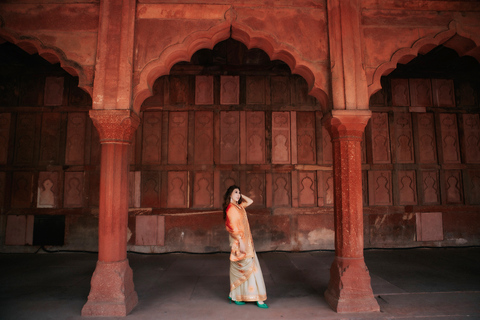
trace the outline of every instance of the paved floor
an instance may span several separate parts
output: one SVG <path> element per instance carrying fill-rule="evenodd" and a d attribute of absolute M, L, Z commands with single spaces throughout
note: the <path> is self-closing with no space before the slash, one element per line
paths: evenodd
<path fill-rule="evenodd" d="M 165 254 L 161 255 L 129 254 L 129 260 L 134 273 L 135 286 L 140 302 L 128 317 L 115 319 L 248 319 L 448 319 L 480 319 L 480 248 L 464 248 L 444 249 L 365 250 L 365 259 L 371 275 L 374 294 L 381 308 L 381 312 L 361 314 L 337 314 L 329 308 L 323 296 L 329 277 L 329 269 L 334 257 L 334 252 L 274 253 L 258 253 L 267 287 L 269 309 L 259 309 L 253 304 L 239 306 L 227 303 L 229 262 L 227 254 Z M 38 253 L 34 254 L 0 254 L 0 319 L 36 319 L 83 319 L 80 314 L 89 292 L 89 284 L 97 258 L 96 254 L 78 253 Z"/>

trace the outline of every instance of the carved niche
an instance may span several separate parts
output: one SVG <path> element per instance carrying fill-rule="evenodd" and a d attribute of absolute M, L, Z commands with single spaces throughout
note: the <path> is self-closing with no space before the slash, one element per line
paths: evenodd
<path fill-rule="evenodd" d="M 449 114 L 443 113 L 439 115 L 442 141 L 443 153 L 443 163 L 460 163 L 459 144 L 457 123 L 457 119 L 455 114 Z"/>
<path fill-rule="evenodd" d="M 435 134 L 434 119 L 434 115 L 431 113 L 418 113 L 417 116 L 418 138 L 419 148 L 419 159 L 420 163 L 436 163 L 437 161 L 436 139 Z"/>
<path fill-rule="evenodd" d="M 239 172 L 237 171 L 222 171 L 221 174 L 221 192 L 222 196 L 230 186 L 235 185 L 241 187 L 240 185 Z"/>
<path fill-rule="evenodd" d="M 472 87 L 472 85 L 468 82 L 462 82 L 458 84 L 457 89 L 459 105 L 459 106 L 464 107 L 475 106 L 476 104 L 475 91 Z"/>
<path fill-rule="evenodd" d="M 314 171 L 298 171 L 298 187 L 299 207 L 312 207 L 317 206 L 316 175 Z"/>
<path fill-rule="evenodd" d="M 239 127 L 240 129 L 239 112 L 237 111 L 225 111 L 220 113 L 220 163 L 225 164 L 239 164 Z"/>
<path fill-rule="evenodd" d="M 265 207 L 266 200 L 265 189 L 265 174 L 256 172 L 247 172 L 246 179 L 246 188 L 243 192 L 249 196 L 253 201 L 252 208 L 261 207 Z"/>
<path fill-rule="evenodd" d="M 330 207 L 334 205 L 334 188 L 333 171 L 329 170 L 327 171 L 317 171 L 318 185 L 318 206 L 325 206 Z"/>
<path fill-rule="evenodd" d="M 408 79 L 391 79 L 392 102 L 393 107 L 394 106 L 410 106 L 410 99 L 409 88 Z"/>
<path fill-rule="evenodd" d="M 143 118 L 143 139 L 142 156 L 142 160 L 143 164 L 161 164 L 161 149 L 162 120 L 163 112 L 145 112 Z"/>
<path fill-rule="evenodd" d="M 465 163 L 480 163 L 480 127 L 479 114 L 464 114 L 463 117 L 464 139 L 465 153 Z"/>
<path fill-rule="evenodd" d="M 84 179 L 84 172 L 65 172 L 64 193 L 64 208 L 78 208 L 83 207 L 83 201 Z"/>
<path fill-rule="evenodd" d="M 417 205 L 417 196 L 416 179 L 415 170 L 408 170 L 406 171 L 398 171 L 399 201 L 399 205 Z"/>
<path fill-rule="evenodd" d="M 36 114 L 19 113 L 17 117 L 16 131 L 15 138 L 15 163 L 24 165 L 33 164 L 34 154 L 35 140 L 36 118 Z"/>
<path fill-rule="evenodd" d="M 58 113 L 43 113 L 42 118 L 41 142 L 40 147 L 40 164 L 58 164 L 60 141 L 60 127 L 61 115 Z"/>
<path fill-rule="evenodd" d="M 195 174 L 193 190 L 193 207 L 198 208 L 212 208 L 214 203 L 214 191 L 213 176 L 213 172 L 201 171 L 197 171 Z"/>
<path fill-rule="evenodd" d="M 63 104 L 64 82 L 64 77 L 46 77 L 45 81 L 44 102 L 44 106 L 60 106 Z"/>
<path fill-rule="evenodd" d="M 246 114 L 246 126 L 247 164 L 261 164 L 265 163 L 265 113 L 262 111 L 247 111 Z"/>
<path fill-rule="evenodd" d="M 392 205 L 392 186 L 391 171 L 372 171 L 374 170 L 368 172 L 369 196 L 369 205 Z"/>
<path fill-rule="evenodd" d="M 84 162 L 84 158 L 86 121 L 87 113 L 68 113 L 67 136 L 66 140 L 65 161 L 65 165 L 82 165 Z"/>
<path fill-rule="evenodd" d="M 188 112 L 169 112 L 169 125 L 168 148 L 168 164 L 187 164 L 187 147 L 188 131 Z"/>
<path fill-rule="evenodd" d="M 396 142 L 396 158 L 398 163 L 414 163 L 414 148 L 412 134 L 412 124 L 411 117 L 410 113 L 398 112 L 394 113 L 395 136 Z"/>
<path fill-rule="evenodd" d="M 211 105 L 214 103 L 213 84 L 213 76 L 195 76 L 195 105 Z"/>
<path fill-rule="evenodd" d="M 266 103 L 265 76 L 246 76 L 246 103 L 251 105 L 256 104 L 264 105 Z"/>
<path fill-rule="evenodd" d="M 432 79 L 433 93 L 434 107 L 455 107 L 455 102 L 454 85 L 453 80 L 449 79 Z"/>
<path fill-rule="evenodd" d="M 9 139 L 11 116 L 11 114 L 9 113 L 0 113 L 0 164 L 7 164 L 8 159 Z"/>
<path fill-rule="evenodd" d="M 160 207 L 161 181 L 160 176 L 158 171 L 142 171 L 141 182 L 141 207 L 145 208 L 146 207 L 156 208 Z"/>
<path fill-rule="evenodd" d="M 323 164 L 332 164 L 333 162 L 333 151 L 332 140 L 329 132 L 324 125 L 323 127 L 322 125 L 322 129 L 323 153 Z"/>
<path fill-rule="evenodd" d="M 188 172 L 184 171 L 169 171 L 167 174 L 168 190 L 167 203 L 167 207 L 172 208 L 188 208 L 188 199 L 187 195 L 188 185 Z"/>
<path fill-rule="evenodd" d="M 168 79 L 170 80 L 169 87 L 169 91 L 170 103 L 173 105 L 184 105 L 187 103 L 188 93 L 188 76 L 172 76 Z"/>
<path fill-rule="evenodd" d="M 274 173 L 272 177 L 273 205 L 275 207 L 286 207 L 291 206 L 291 183 L 290 174 L 286 173 Z"/>
<path fill-rule="evenodd" d="M 13 208 L 28 208 L 31 206 L 33 195 L 33 173 L 29 172 L 14 172 L 13 174 L 11 206 Z"/>
<path fill-rule="evenodd" d="M 391 163 L 390 146 L 390 140 L 388 120 L 388 113 L 381 113 L 373 112 L 371 120 L 371 134 L 373 161 L 375 163 Z"/>
<path fill-rule="evenodd" d="M 37 202 L 37 208 L 56 208 L 57 206 L 58 193 L 59 187 L 58 185 L 59 181 L 58 176 L 58 172 L 40 172 L 38 181 Z"/>
<path fill-rule="evenodd" d="M 446 202 L 448 204 L 463 204 L 463 187 L 461 174 L 461 170 L 444 170 L 445 178 Z"/>
<path fill-rule="evenodd" d="M 289 164 L 291 161 L 290 128 L 290 112 L 272 112 L 272 163 L 279 164 Z"/>
<path fill-rule="evenodd" d="M 480 170 L 468 170 L 468 174 L 466 176 L 466 180 L 465 185 L 468 186 L 465 190 L 468 191 L 466 195 L 469 197 L 469 204 L 480 204 Z"/>
<path fill-rule="evenodd" d="M 220 76 L 221 83 L 220 94 L 220 105 L 239 105 L 239 76 Z"/>
<path fill-rule="evenodd" d="M 439 184 L 438 171 L 434 170 L 421 170 L 422 178 L 423 204 L 428 205 L 439 204 L 440 193 L 439 190 Z"/>
<path fill-rule="evenodd" d="M 316 164 L 316 131 L 315 124 L 316 118 L 314 112 L 297 112 L 297 155 L 298 163 L 303 164 Z"/>
<path fill-rule="evenodd" d="M 213 132 L 214 128 L 213 121 L 213 112 L 209 111 L 195 111 L 195 130 L 194 147 L 195 151 L 194 156 L 194 162 L 197 164 L 213 164 Z"/>
<path fill-rule="evenodd" d="M 290 105 L 291 103 L 290 94 L 289 77 L 283 76 L 271 76 L 271 101 L 273 105 Z"/>
<path fill-rule="evenodd" d="M 409 83 L 411 100 L 411 107 L 429 107 L 433 106 L 432 101 L 431 84 L 430 79 L 409 79 Z"/>

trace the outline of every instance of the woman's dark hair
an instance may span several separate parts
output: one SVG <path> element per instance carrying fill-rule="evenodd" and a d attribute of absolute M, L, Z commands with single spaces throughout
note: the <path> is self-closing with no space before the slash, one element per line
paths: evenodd
<path fill-rule="evenodd" d="M 230 203 L 230 197 L 234 190 L 238 188 L 240 192 L 240 188 L 238 186 L 234 185 L 231 185 L 226 191 L 224 196 L 223 207 L 223 216 L 224 220 L 226 219 L 226 215 L 227 215 L 226 211 L 228 206 Z M 242 197 L 239 198 L 238 204 L 242 203 L 244 201 Z"/>

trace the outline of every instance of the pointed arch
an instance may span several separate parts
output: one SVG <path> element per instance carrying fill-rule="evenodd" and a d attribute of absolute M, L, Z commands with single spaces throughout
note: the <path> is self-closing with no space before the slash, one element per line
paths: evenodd
<path fill-rule="evenodd" d="M 479 34 L 472 33 L 464 30 L 458 26 L 456 22 L 452 21 L 449 25 L 449 29 L 432 36 L 418 39 L 412 46 L 399 49 L 394 53 L 389 61 L 378 66 L 374 73 L 372 83 L 368 85 L 369 93 L 369 97 L 381 89 L 380 77 L 387 75 L 397 68 L 397 63 L 406 64 L 420 54 L 426 54 L 434 48 L 440 45 L 447 47 L 456 51 L 461 56 L 471 56 L 480 62 L 480 46 L 479 48 L 480 39 Z"/>
<path fill-rule="evenodd" d="M 306 81 L 310 89 L 309 94 L 315 97 L 321 104 L 323 109 L 328 108 L 328 87 L 327 68 L 322 66 L 320 67 L 302 59 L 300 54 L 293 49 L 277 41 L 271 36 L 267 34 L 259 32 L 255 32 L 249 28 L 234 21 L 234 18 L 228 17 L 229 10 L 226 14 L 226 18 L 231 21 L 226 21 L 206 31 L 200 31 L 190 34 L 183 42 L 169 47 L 164 50 L 157 59 L 150 62 L 142 69 L 137 77 L 138 81 L 134 89 L 133 106 L 135 112 L 139 112 L 141 105 L 145 99 L 153 95 L 152 88 L 155 80 L 161 76 L 169 74 L 171 68 L 177 63 L 181 61 L 190 61 L 193 54 L 200 49 L 212 49 L 219 42 L 232 38 L 243 43 L 248 49 L 257 48 L 262 50 L 267 53 L 271 60 L 280 60 L 284 62 L 289 66 L 292 73 L 302 76 Z"/>
<path fill-rule="evenodd" d="M 79 78 L 79 82 L 78 86 L 91 96 L 93 93 L 93 86 L 89 82 L 82 66 L 75 61 L 67 59 L 65 53 L 58 48 L 45 46 L 38 38 L 27 36 L 19 36 L 15 34 L 7 32 L 4 28 L 0 28 L 0 38 L 17 46 L 29 54 L 37 54 L 50 63 L 53 64 L 59 63 L 62 69 L 71 75 Z"/>

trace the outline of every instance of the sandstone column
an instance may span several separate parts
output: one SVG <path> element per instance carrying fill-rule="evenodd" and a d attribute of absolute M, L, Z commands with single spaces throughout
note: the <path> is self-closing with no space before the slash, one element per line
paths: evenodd
<path fill-rule="evenodd" d="M 362 192 L 361 163 L 361 148 L 362 134 L 372 112 L 365 110 L 348 111 L 344 110 L 334 110 L 329 117 L 325 117 L 325 123 L 331 134 L 333 147 L 334 191 L 335 235 L 335 258 L 330 271 L 330 280 L 325 296 L 328 303 L 336 311 L 341 313 L 379 311 L 379 307 L 371 289 L 369 273 L 364 261 L 363 250 L 363 215 Z"/>
<path fill-rule="evenodd" d="M 87 302 L 82 310 L 82 316 L 125 316 L 134 308 L 138 301 L 137 294 L 134 289 L 133 274 L 128 262 L 127 255 L 128 195 L 128 149 L 134 133 L 140 122 L 138 116 L 129 110 L 91 110 L 90 115 L 99 133 L 102 146 L 101 155 L 100 193 L 99 204 L 99 254 L 96 268 L 91 281 L 91 289 Z"/>

